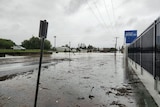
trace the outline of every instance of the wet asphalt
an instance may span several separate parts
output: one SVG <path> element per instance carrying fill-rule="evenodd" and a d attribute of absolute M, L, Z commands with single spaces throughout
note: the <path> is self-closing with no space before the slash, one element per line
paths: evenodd
<path fill-rule="evenodd" d="M 113 53 L 69 53 L 61 53 L 55 54 L 43 58 L 44 62 L 41 71 L 37 107 L 157 107 L 151 96 L 149 94 L 145 89 L 143 85 L 134 73 L 130 72 L 129 69 L 126 69 L 123 59 L 123 54 L 117 53 L 117 56 Z M 10 57 L 12 58 L 0 59 L 4 62 L 0 66 L 0 107 L 33 107 L 34 103 L 36 84 L 38 69 L 38 57 Z"/>

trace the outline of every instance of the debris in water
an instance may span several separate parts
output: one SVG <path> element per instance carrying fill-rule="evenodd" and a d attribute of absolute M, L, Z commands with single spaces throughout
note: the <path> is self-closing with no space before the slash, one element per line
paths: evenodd
<path fill-rule="evenodd" d="M 82 97 L 79 97 L 76 99 L 80 100 L 84 100 L 86 98 Z"/>
<path fill-rule="evenodd" d="M 101 64 L 98 66 L 103 66 L 105 64 Z"/>
<path fill-rule="evenodd" d="M 129 84 L 136 84 L 141 82 L 139 81 L 136 81 L 128 83 Z"/>
<path fill-rule="evenodd" d="M 130 88 L 118 88 L 117 91 L 121 93 L 132 93 L 128 90 L 133 90 Z"/>
<path fill-rule="evenodd" d="M 100 88 L 104 89 L 105 87 L 104 86 L 100 86 Z"/>
<path fill-rule="evenodd" d="M 91 95 L 89 95 L 89 97 L 91 100 L 96 96 Z"/>
<path fill-rule="evenodd" d="M 8 100 L 12 99 L 10 98 L 12 97 L 8 97 Z"/>
<path fill-rule="evenodd" d="M 48 66 L 44 66 L 44 68 L 48 69 Z"/>
<path fill-rule="evenodd" d="M 82 77 L 85 79 L 89 79 L 91 77 Z"/>
<path fill-rule="evenodd" d="M 113 92 L 109 91 L 105 93 L 108 95 Z"/>
<path fill-rule="evenodd" d="M 116 105 L 120 107 L 128 107 L 126 105 L 118 103 L 120 102 L 118 101 L 114 101 L 109 105 Z"/>
<path fill-rule="evenodd" d="M 71 73 L 71 71 L 68 71 L 68 73 Z"/>
<path fill-rule="evenodd" d="M 81 107 L 78 105 L 76 105 L 76 107 Z"/>
<path fill-rule="evenodd" d="M 27 79 L 31 78 L 32 77 L 27 77 Z"/>
<path fill-rule="evenodd" d="M 41 89 L 50 90 L 50 89 L 44 87 L 40 87 Z"/>
<path fill-rule="evenodd" d="M 92 87 L 91 92 L 93 91 L 94 87 Z"/>
<path fill-rule="evenodd" d="M 128 96 L 129 94 L 133 92 L 131 91 L 132 89 L 131 88 L 124 88 L 123 86 L 122 88 L 111 88 L 111 90 L 117 91 L 117 93 L 114 93 L 116 96 L 126 96 L 127 95 Z M 109 92 L 106 92 L 106 94 L 109 94 Z M 111 92 L 110 92 L 111 93 Z M 113 93 L 113 92 L 112 92 Z"/>
<path fill-rule="evenodd" d="M 108 89 L 108 88 L 104 86 L 100 86 L 100 89 L 101 87 L 104 91 Z"/>

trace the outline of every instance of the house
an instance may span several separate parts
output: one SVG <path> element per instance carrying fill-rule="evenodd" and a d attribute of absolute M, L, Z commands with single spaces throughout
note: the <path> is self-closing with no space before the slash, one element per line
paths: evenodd
<path fill-rule="evenodd" d="M 77 52 L 76 48 L 71 48 L 71 52 Z"/>

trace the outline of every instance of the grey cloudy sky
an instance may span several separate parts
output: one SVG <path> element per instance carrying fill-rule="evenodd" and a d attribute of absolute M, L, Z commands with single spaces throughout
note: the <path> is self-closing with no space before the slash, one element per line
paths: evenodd
<path fill-rule="evenodd" d="M 70 41 L 72 46 L 76 47 L 80 43 L 85 43 L 86 45 L 90 44 L 97 47 L 113 47 L 115 43 L 115 37 L 119 37 L 118 40 L 118 46 L 122 46 L 124 41 L 124 30 L 138 30 L 138 35 L 144 31 L 152 22 L 160 16 L 160 0 L 0 0 L 0 38 L 11 39 L 16 43 L 20 45 L 22 41 L 31 38 L 33 34 L 34 36 L 38 36 L 39 28 L 39 24 L 40 20 L 46 19 L 49 23 L 48 34 L 47 39 L 54 45 L 54 36 L 56 36 L 57 46 L 61 46 L 69 43 Z"/>

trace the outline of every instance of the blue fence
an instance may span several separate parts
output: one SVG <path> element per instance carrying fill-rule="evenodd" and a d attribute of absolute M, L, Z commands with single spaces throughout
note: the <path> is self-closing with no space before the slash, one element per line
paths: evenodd
<path fill-rule="evenodd" d="M 155 77 L 159 77 L 160 79 L 160 18 L 159 18 L 149 26 L 140 36 L 129 45 L 128 50 L 128 57 L 134 61 L 147 71 Z"/>

